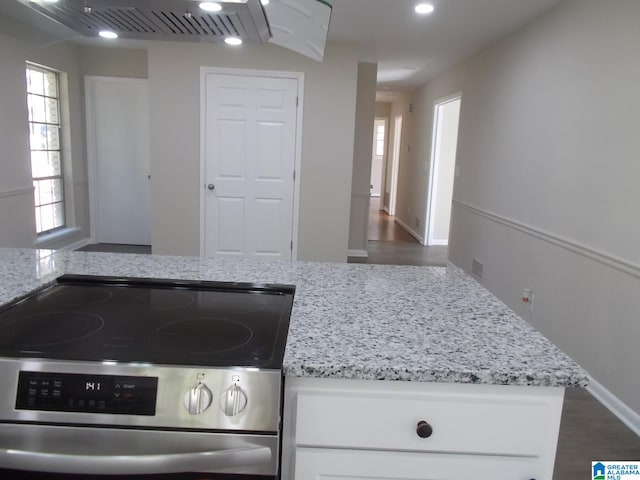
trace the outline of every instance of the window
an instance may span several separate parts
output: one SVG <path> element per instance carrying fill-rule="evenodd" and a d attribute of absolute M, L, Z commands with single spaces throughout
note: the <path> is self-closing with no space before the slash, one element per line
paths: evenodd
<path fill-rule="evenodd" d="M 384 154 L 385 129 L 385 124 L 381 124 L 377 126 L 376 135 L 376 151 L 375 156 L 383 156 Z"/>
<path fill-rule="evenodd" d="M 30 136 L 30 147 L 32 174 L 34 189 L 36 230 L 38 234 L 43 234 L 65 226 L 65 212 L 62 162 L 60 141 L 59 74 L 54 71 L 30 64 L 26 66 L 28 115 Z"/>

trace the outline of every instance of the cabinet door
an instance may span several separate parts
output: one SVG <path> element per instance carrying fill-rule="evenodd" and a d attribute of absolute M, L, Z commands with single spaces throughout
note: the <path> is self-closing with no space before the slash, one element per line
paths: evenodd
<path fill-rule="evenodd" d="M 502 457 L 470 455 L 436 454 L 342 450 L 309 449 L 299 448 L 296 453 L 295 480 L 458 480 L 481 479 L 504 480 L 550 480 L 543 477 L 540 461 L 534 458 L 520 457 Z"/>

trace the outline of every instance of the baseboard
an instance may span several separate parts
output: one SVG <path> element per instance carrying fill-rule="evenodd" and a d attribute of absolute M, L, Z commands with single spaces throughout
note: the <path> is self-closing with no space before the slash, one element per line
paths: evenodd
<path fill-rule="evenodd" d="M 638 436 L 640 436 L 640 415 L 634 411 L 619 399 L 612 393 L 602 385 L 590 377 L 589 385 L 586 388 L 597 400 L 615 415 Z"/>
<path fill-rule="evenodd" d="M 405 223 L 403 221 L 396 217 L 395 222 L 399 224 L 401 227 L 422 244 L 424 244 L 424 240 L 423 237 L 416 232 Z"/>
<path fill-rule="evenodd" d="M 435 246 L 448 246 L 448 239 L 446 240 L 432 240 L 430 244 L 430 245 Z"/>
<path fill-rule="evenodd" d="M 59 248 L 57 249 L 60 250 L 69 251 L 76 250 L 92 243 L 90 239 L 89 238 L 85 238 Z"/>
<path fill-rule="evenodd" d="M 368 258 L 368 252 L 365 250 L 348 250 L 348 257 L 367 258 Z"/>

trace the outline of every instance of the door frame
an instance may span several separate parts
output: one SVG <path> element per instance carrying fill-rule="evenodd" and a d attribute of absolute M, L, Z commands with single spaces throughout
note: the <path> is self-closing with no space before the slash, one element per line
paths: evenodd
<path fill-rule="evenodd" d="M 374 134 L 372 142 L 373 142 L 372 157 L 371 161 L 373 167 L 373 158 L 375 155 L 375 151 L 377 138 L 377 134 L 375 126 L 377 122 L 383 122 L 384 126 L 384 145 L 382 157 L 380 188 L 380 210 L 382 210 L 386 183 L 386 174 L 388 155 L 388 127 L 389 119 L 383 116 L 381 117 L 376 116 L 374 119 Z"/>
<path fill-rule="evenodd" d="M 89 205 L 89 237 L 91 243 L 96 243 L 97 235 L 97 208 L 98 204 L 97 191 L 97 150 L 96 152 L 97 144 L 95 118 L 95 108 L 93 95 L 96 82 L 100 80 L 108 80 L 112 82 L 123 83 L 138 84 L 143 83 L 148 86 L 148 79 L 144 78 L 117 77 L 93 75 L 86 75 L 84 79 L 85 95 L 85 122 L 86 136 L 87 166 Z"/>
<path fill-rule="evenodd" d="M 438 126 L 440 118 L 442 106 L 455 101 L 462 101 L 462 92 L 459 91 L 438 99 L 434 103 L 431 146 L 429 172 L 426 201 L 426 210 L 423 241 L 423 246 L 442 245 L 432 239 L 432 225 L 435 203 L 435 198 L 437 194 L 438 184 L 436 176 L 439 159 L 436 150 L 440 132 Z"/>
<path fill-rule="evenodd" d="M 392 120 L 394 129 L 393 142 L 388 145 L 392 148 L 391 159 L 391 179 L 389 195 L 390 195 L 388 208 L 383 208 L 385 212 L 391 216 L 396 216 L 398 178 L 399 174 L 399 167 L 402 145 L 402 138 L 404 118 L 402 114 L 397 114 Z M 385 173 L 385 189 L 386 187 L 386 171 Z"/>
<path fill-rule="evenodd" d="M 294 161 L 293 184 L 294 189 L 293 198 L 292 239 L 293 244 L 292 253 L 292 261 L 296 261 L 298 256 L 299 209 L 301 157 L 304 97 L 304 73 L 298 72 L 264 70 L 209 67 L 200 67 L 200 186 L 200 248 L 199 246 L 200 256 L 204 256 L 205 248 L 205 220 L 206 166 L 205 149 L 206 93 L 206 78 L 207 74 L 253 77 L 265 77 L 291 79 L 297 80 L 297 95 L 296 128 L 294 152 L 295 157 Z"/>

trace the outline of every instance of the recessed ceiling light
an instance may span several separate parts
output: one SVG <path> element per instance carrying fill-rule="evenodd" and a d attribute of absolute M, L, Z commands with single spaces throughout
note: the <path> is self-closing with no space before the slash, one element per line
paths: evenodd
<path fill-rule="evenodd" d="M 99 32 L 99 36 L 106 39 L 114 39 L 118 38 L 118 34 L 112 31 L 111 31 L 104 30 Z"/>
<path fill-rule="evenodd" d="M 262 5 L 267 5 L 269 4 L 269 0 L 261 0 Z"/>
<path fill-rule="evenodd" d="M 226 37 L 225 39 L 225 43 L 229 45 L 236 46 L 238 46 L 242 44 L 243 42 L 241 38 L 237 37 Z"/>
<path fill-rule="evenodd" d="M 44 4 L 45 3 L 56 3 L 60 0 L 42 0 Z"/>
<path fill-rule="evenodd" d="M 432 13 L 434 10 L 434 6 L 430 4 L 426 3 L 421 3 L 415 6 L 415 12 L 422 15 Z"/>
<path fill-rule="evenodd" d="M 218 12 L 222 10 L 222 6 L 218 3 L 214 2 L 202 2 L 199 4 L 199 8 L 206 11 L 211 12 Z"/>

